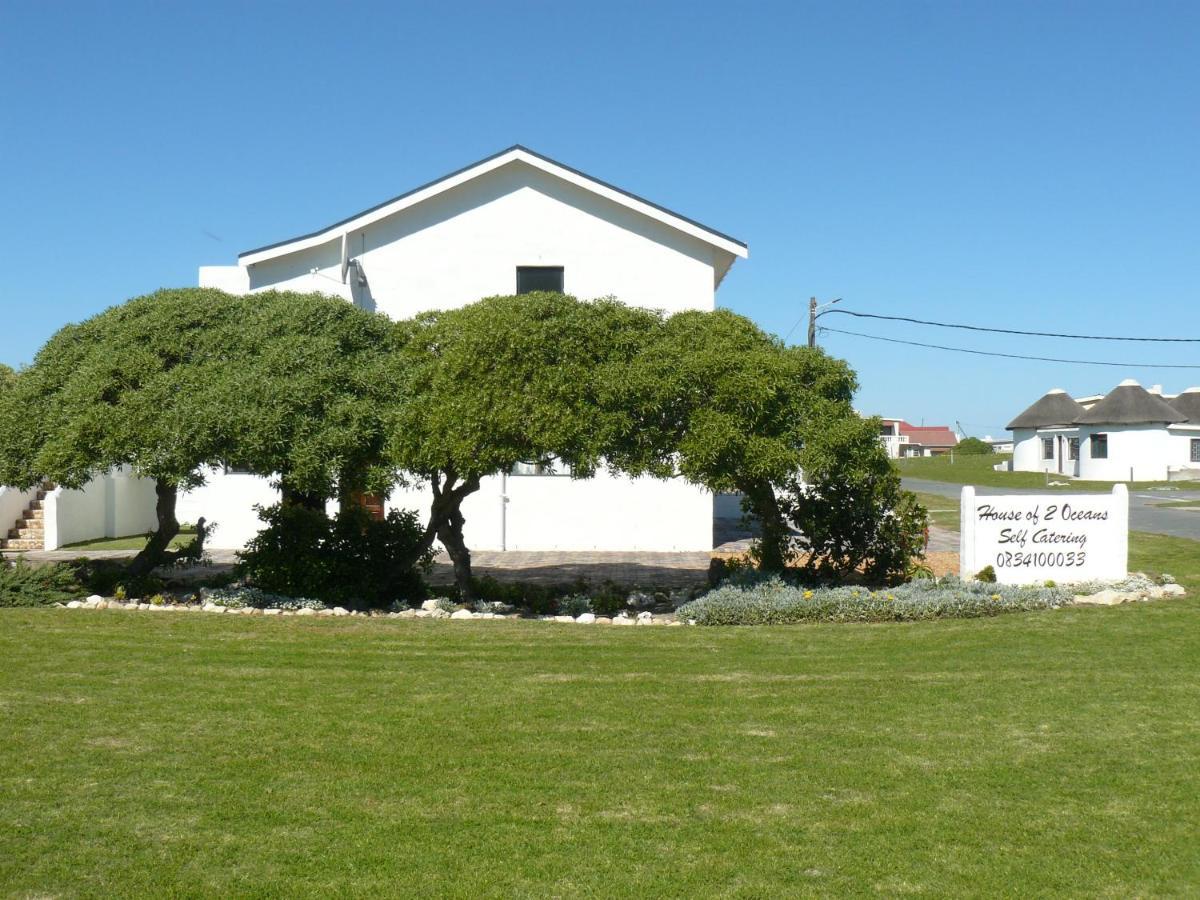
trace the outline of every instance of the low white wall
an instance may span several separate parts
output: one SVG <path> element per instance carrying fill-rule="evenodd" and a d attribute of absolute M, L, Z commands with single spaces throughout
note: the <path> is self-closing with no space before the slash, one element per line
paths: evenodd
<path fill-rule="evenodd" d="M 0 486 L 0 539 L 7 538 L 9 532 L 14 526 L 36 495 L 36 489 L 22 490 L 12 487 Z"/>
<path fill-rule="evenodd" d="M 157 526 L 154 480 L 136 477 L 122 469 L 94 479 L 80 490 L 57 488 L 45 497 L 44 521 L 46 550 L 57 549 L 69 544 L 107 537 L 121 537 L 140 534 L 155 530 Z"/>
<path fill-rule="evenodd" d="M 49 550 L 56 549 L 68 544 L 109 536 L 106 527 L 107 520 L 106 497 L 108 490 L 106 477 L 94 479 L 81 490 L 66 489 L 59 486 L 45 497 L 45 548 Z"/>

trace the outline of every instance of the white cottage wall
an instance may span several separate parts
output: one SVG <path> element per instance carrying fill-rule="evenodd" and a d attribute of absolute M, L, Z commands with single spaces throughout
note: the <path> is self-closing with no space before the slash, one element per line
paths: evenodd
<path fill-rule="evenodd" d="M 1137 481 L 1165 480 L 1172 449 L 1167 430 L 1164 426 L 1144 425 L 1098 425 L 1080 427 L 1081 439 L 1079 477 L 1087 480 L 1120 481 Z M 1107 459 L 1092 458 L 1092 441 L 1095 434 L 1108 434 Z"/>
<path fill-rule="evenodd" d="M 1012 471 L 1047 472 L 1057 472 L 1057 464 L 1055 460 L 1043 460 L 1041 438 L 1035 429 L 1017 429 L 1013 431 L 1014 445 L 1012 464 Z"/>

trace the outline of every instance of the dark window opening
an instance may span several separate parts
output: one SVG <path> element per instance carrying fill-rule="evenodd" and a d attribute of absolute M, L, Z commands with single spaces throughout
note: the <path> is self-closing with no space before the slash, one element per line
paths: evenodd
<path fill-rule="evenodd" d="M 1096 459 L 1108 459 L 1108 434 L 1093 434 L 1090 440 L 1091 458 Z"/>
<path fill-rule="evenodd" d="M 522 294 L 541 291 L 562 293 L 564 289 L 564 268 L 560 266 L 517 266 L 517 277 L 516 294 Z"/>
<path fill-rule="evenodd" d="M 1078 460 L 1080 452 L 1080 438 L 1069 438 L 1069 460 Z"/>
<path fill-rule="evenodd" d="M 1042 437 L 1042 458 L 1045 460 L 1052 460 L 1054 457 L 1054 439 L 1051 437 Z"/>
<path fill-rule="evenodd" d="M 1190 440 L 1190 462 L 1200 462 L 1200 438 L 1194 438 Z"/>

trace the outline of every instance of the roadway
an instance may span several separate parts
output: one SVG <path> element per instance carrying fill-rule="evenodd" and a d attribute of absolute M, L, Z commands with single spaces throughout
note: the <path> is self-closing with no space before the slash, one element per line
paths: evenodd
<path fill-rule="evenodd" d="M 1200 501 L 1200 490 L 1138 490 L 1130 492 L 1130 530 L 1182 537 L 1200 541 L 1200 507 L 1170 509 L 1156 506 L 1172 500 L 1185 500 Z M 959 499 L 963 485 L 904 477 L 901 482 L 907 490 Z M 1036 494 L 1065 493 L 1062 491 L 1049 491 L 1033 488 L 1011 488 L 976 486 L 977 495 L 1016 494 Z"/>

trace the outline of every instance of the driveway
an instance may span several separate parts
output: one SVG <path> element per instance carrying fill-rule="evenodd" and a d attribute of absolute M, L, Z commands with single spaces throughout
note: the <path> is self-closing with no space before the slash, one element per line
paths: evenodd
<path fill-rule="evenodd" d="M 1156 505 L 1173 500 L 1200 500 L 1200 491 L 1183 489 L 1163 491 L 1138 490 L 1130 492 L 1130 530 L 1146 532 L 1200 540 L 1200 507 L 1176 509 L 1160 508 Z M 903 487 L 910 490 L 958 499 L 961 493 L 962 485 L 911 478 L 902 478 Z M 1037 494 L 1048 492 L 1034 488 L 1005 488 L 977 486 L 975 491 L 980 495 L 1015 494 Z"/>

